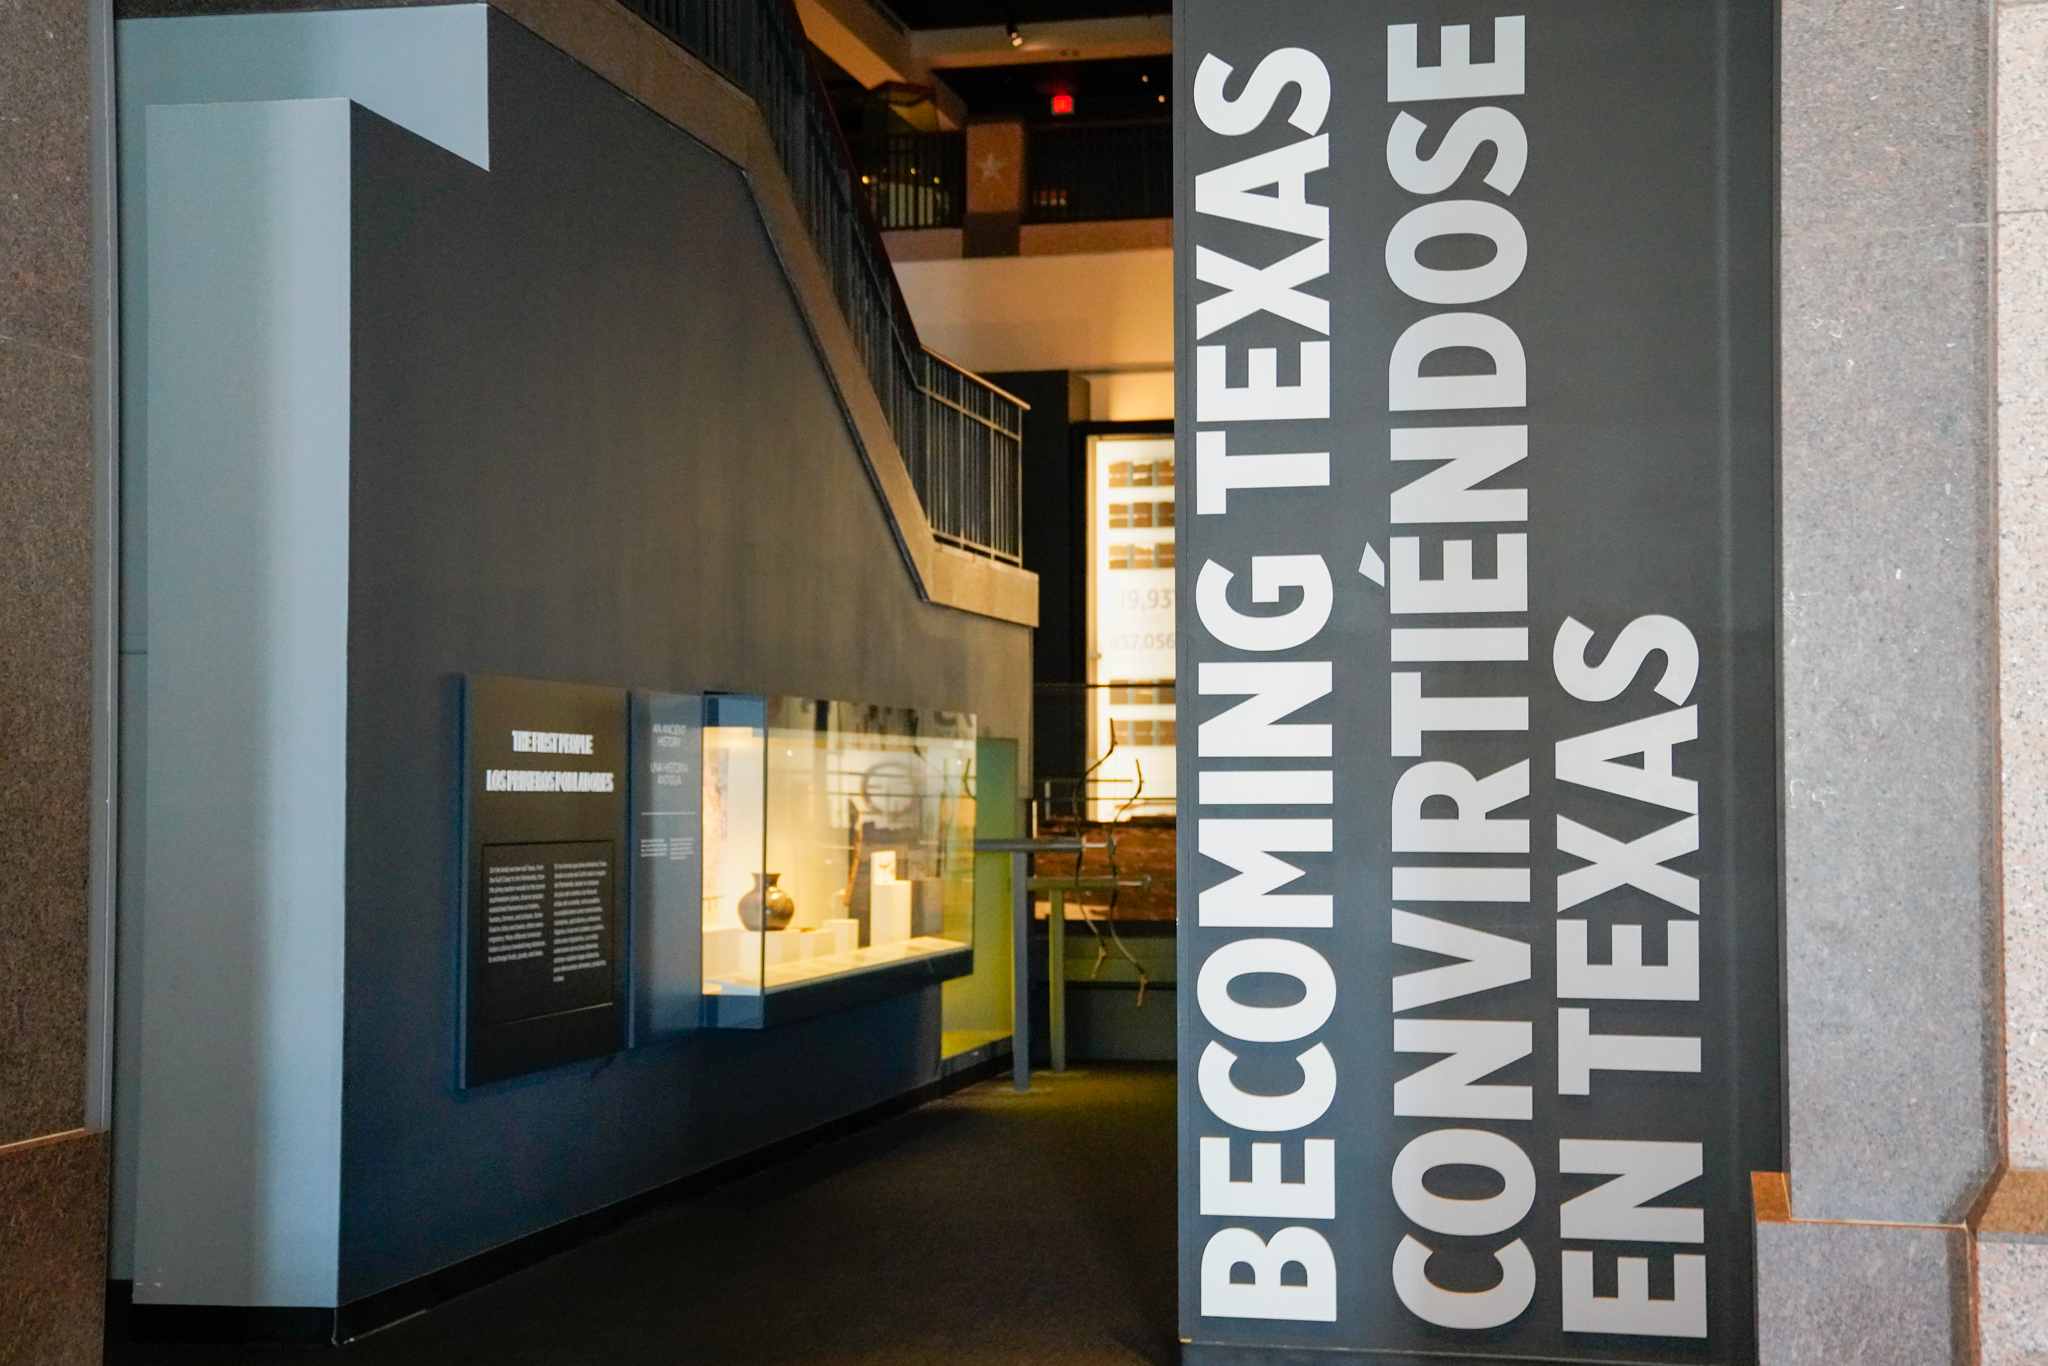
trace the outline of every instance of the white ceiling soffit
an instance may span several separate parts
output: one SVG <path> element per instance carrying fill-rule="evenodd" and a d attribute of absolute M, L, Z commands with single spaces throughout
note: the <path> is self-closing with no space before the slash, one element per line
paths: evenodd
<path fill-rule="evenodd" d="M 1084 254 L 948 259 L 896 263 L 895 269 L 921 341 L 977 373 L 1019 370 L 1163 370 L 1174 365 L 1173 251 L 1169 248 Z"/>
<path fill-rule="evenodd" d="M 1089 19 L 1017 25 L 1022 44 L 1013 46 L 1005 28 L 998 26 L 916 30 L 909 35 L 914 55 L 930 68 L 1006 65 L 1071 60 L 1165 55 L 1172 51 L 1170 14 L 1154 16 Z"/>
<path fill-rule="evenodd" d="M 149 105 L 257 102 L 345 97 L 488 171 L 489 167 L 488 5 L 467 4 L 301 12 L 258 13 L 122 20 L 119 26 L 119 90 L 125 138 L 140 138 L 140 110 Z"/>

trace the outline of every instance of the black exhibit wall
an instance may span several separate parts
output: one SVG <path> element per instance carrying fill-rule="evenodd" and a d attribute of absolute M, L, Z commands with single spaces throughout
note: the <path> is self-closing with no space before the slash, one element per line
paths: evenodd
<path fill-rule="evenodd" d="M 1754 1362 L 1752 1171 L 1782 1171 L 1775 638 L 1774 8 L 1764 0 L 1534 0 L 1530 3 L 1183 0 L 1176 22 L 1180 522 L 1181 790 L 1202 796 L 1180 844 L 1181 1320 L 1187 1363 L 1303 1362 L 1327 1351 L 1394 1361 Z"/>
<path fill-rule="evenodd" d="M 459 1088 L 458 676 L 479 673 L 627 688 L 785 693 L 977 712 L 987 733 L 1017 737 L 1029 723 L 1030 631 L 921 602 L 739 171 L 514 24 L 490 19 L 491 171 L 484 171 L 359 108 L 355 111 L 349 659 L 346 1017 L 341 1296 L 344 1304 L 923 1084 L 936 1066 L 940 992 L 932 988 L 846 1013 L 759 1032 L 711 1033 L 467 1090 Z"/>

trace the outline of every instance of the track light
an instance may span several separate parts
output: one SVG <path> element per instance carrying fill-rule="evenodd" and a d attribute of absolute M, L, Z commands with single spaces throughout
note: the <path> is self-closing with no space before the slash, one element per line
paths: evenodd
<path fill-rule="evenodd" d="M 1010 44 L 1014 49 L 1022 46 L 1024 40 L 1015 23 L 1006 25 L 1006 34 Z"/>

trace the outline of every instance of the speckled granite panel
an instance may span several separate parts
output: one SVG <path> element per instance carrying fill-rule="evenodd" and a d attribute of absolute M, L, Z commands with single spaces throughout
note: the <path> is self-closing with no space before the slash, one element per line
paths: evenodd
<path fill-rule="evenodd" d="M 2031 212 L 1999 215 L 1999 581 L 2006 1061 L 2008 1160 L 2019 1168 L 2048 1168 L 2048 214 Z"/>
<path fill-rule="evenodd" d="M 1981 1366 L 2044 1366 L 2048 1361 L 2048 1242 L 1987 1239 L 1980 1239 L 1977 1248 L 1978 1320 Z"/>
<path fill-rule="evenodd" d="M 1997 76 L 1997 165 L 1998 207 L 2000 212 L 2048 209 L 2048 7 L 2030 4 L 2002 10 L 1998 17 Z"/>
<path fill-rule="evenodd" d="M 1905 6 L 1891 0 L 1786 0 L 1782 7 L 1781 206 L 1783 231 L 1788 238 L 1825 230 L 1870 234 L 1984 219 L 1987 209 L 1988 23 L 1982 7 L 1964 0 L 1932 0 Z M 1786 260 L 1785 274 L 1795 274 L 1795 261 Z"/>
<path fill-rule="evenodd" d="M 1958 1229 L 1790 1222 L 1757 1224 L 1760 1366 L 1951 1366 L 1968 1360 L 1966 1233 Z"/>
<path fill-rule="evenodd" d="M 0 245 L 0 337 L 39 344 L 83 357 L 90 345 L 90 209 L 86 5 L 74 0 L 0 0 Z"/>
<path fill-rule="evenodd" d="M 0 1152 L 0 1366 L 97 1366 L 101 1359 L 101 1327 L 105 1280 L 106 1143 L 103 1135 L 82 1135 Z"/>
<path fill-rule="evenodd" d="M 86 360 L 47 348 L 0 340 L 0 756 L 0 952 L 0 1144 L 71 1128 L 81 1124 L 86 1012 L 91 574 L 90 366 Z"/>
<path fill-rule="evenodd" d="M 1991 872 L 1996 768 L 1989 407 L 1988 12 L 1963 0 L 1900 7 L 1874 0 L 1789 0 L 1783 9 L 1782 522 L 1790 1173 L 1795 1216 L 1934 1224 L 1956 1221 L 1996 1159 L 1995 912 Z"/>
<path fill-rule="evenodd" d="M 1984 230 L 1950 227 L 1859 239 L 1787 239 L 1784 286 L 1783 535 L 1788 1045 L 1793 1212 L 1800 1217 L 1939 1223 L 1958 1218 L 1994 1161 L 1993 915 L 1990 870 L 1994 762 Z"/>

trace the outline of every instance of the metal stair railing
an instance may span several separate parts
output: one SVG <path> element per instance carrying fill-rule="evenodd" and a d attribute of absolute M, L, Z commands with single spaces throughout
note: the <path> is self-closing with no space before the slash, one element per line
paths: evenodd
<path fill-rule="evenodd" d="M 853 153 L 832 114 L 791 0 L 622 0 L 628 8 L 746 92 L 759 108 L 899 446 L 935 536 L 941 542 L 1012 564 L 1021 564 L 1022 402 L 923 348 L 902 296 Z"/>
<path fill-rule="evenodd" d="M 964 133 L 957 131 L 898 131 L 863 135 L 851 141 L 862 183 L 882 230 L 957 228 L 964 224 L 966 175 Z"/>

